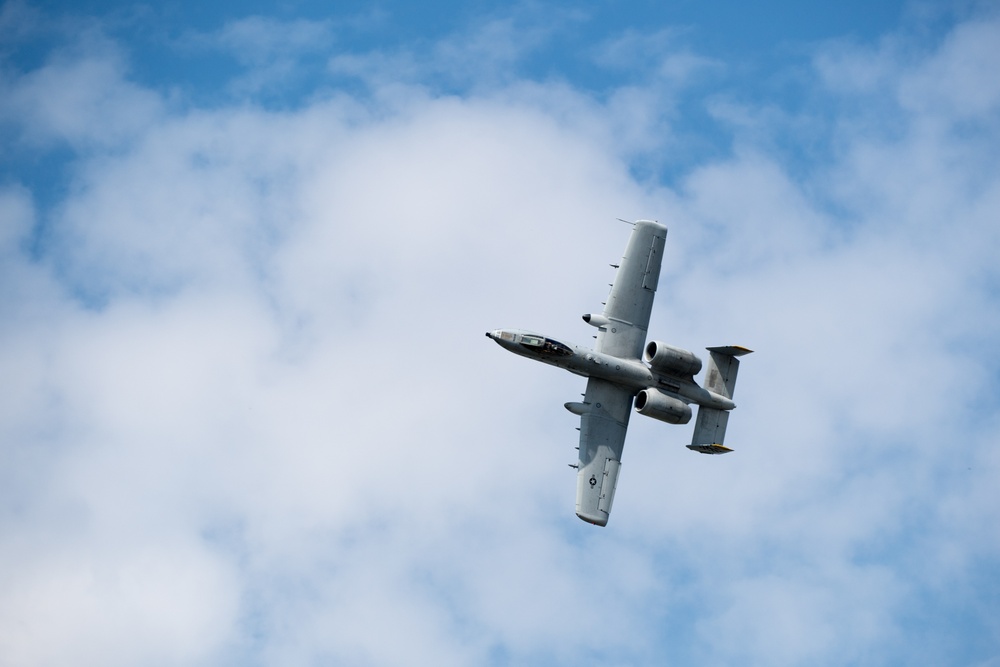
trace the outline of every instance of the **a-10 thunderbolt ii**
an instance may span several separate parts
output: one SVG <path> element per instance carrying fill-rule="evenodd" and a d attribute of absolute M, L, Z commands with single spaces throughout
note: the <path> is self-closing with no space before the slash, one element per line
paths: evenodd
<path fill-rule="evenodd" d="M 740 357 L 752 351 L 740 346 L 710 347 L 703 386 L 693 379 L 702 369 L 702 361 L 694 353 L 655 340 L 645 344 L 650 314 L 658 283 L 667 228 L 655 222 L 642 220 L 633 223 L 633 231 L 616 274 L 602 314 L 585 314 L 582 319 L 598 329 L 595 349 L 584 348 L 524 330 L 498 329 L 485 334 L 504 348 L 519 355 L 550 364 L 589 378 L 583 402 L 567 402 L 564 407 L 581 417 L 578 471 L 576 511 L 578 518 L 603 527 L 607 524 L 616 486 L 627 427 L 634 400 L 636 412 L 672 424 L 687 424 L 692 418 L 691 403 L 699 406 L 690 450 L 706 454 L 720 454 L 733 451 L 723 444 L 730 411 L 736 407 L 732 399 Z"/>

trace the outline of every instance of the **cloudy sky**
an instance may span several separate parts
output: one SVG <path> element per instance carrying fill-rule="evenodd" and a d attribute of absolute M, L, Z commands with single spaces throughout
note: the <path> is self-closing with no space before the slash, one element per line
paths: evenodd
<path fill-rule="evenodd" d="M 1000 7 L 993 1 L 842 2 L 808 8 L 797 2 L 521 2 L 167 2 L 147 4 L 10 0 L 0 5 L 0 665 L 925 665 L 1000 667 Z M 482 335 L 487 329 L 521 326 L 584 345 L 593 339 L 580 314 L 599 311 L 630 230 L 615 218 L 660 220 L 670 228 L 651 335 L 687 349 L 739 343 L 757 351 L 744 360 L 724 458 L 689 452 L 691 428 L 633 417 L 611 523 L 601 530 L 574 517 L 576 418 L 561 407 L 584 390 L 583 379 L 509 355 Z"/>

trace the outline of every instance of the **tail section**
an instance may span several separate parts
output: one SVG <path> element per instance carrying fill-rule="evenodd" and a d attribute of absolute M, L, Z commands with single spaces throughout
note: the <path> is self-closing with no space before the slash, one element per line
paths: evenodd
<path fill-rule="evenodd" d="M 751 353 L 749 349 L 737 346 L 709 347 L 710 356 L 705 377 L 704 388 L 732 400 L 739 366 L 739 357 Z M 700 406 L 698 412 L 692 443 L 688 448 L 706 454 L 723 454 L 733 450 L 723 445 L 729 418 L 729 411 Z"/>
<path fill-rule="evenodd" d="M 704 385 L 706 389 L 732 400 L 739 366 L 739 357 L 751 353 L 749 349 L 737 346 L 724 346 L 707 348 L 710 353 L 710 357 L 707 367 Z"/>

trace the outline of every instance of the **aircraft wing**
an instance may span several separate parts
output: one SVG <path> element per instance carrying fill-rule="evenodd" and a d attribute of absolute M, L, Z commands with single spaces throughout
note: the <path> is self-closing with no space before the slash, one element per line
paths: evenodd
<path fill-rule="evenodd" d="M 596 346 L 597 351 L 623 358 L 640 358 L 644 345 L 653 301 L 657 287 L 667 232 L 666 226 L 650 221 L 637 221 L 620 264 L 602 315 L 611 321 L 599 331 Z"/>
<path fill-rule="evenodd" d="M 581 417 L 576 513 L 583 520 L 601 526 L 606 525 L 612 505 L 633 398 L 633 394 L 628 390 L 607 381 L 592 377 L 588 381 L 584 402 L 586 410 Z"/>

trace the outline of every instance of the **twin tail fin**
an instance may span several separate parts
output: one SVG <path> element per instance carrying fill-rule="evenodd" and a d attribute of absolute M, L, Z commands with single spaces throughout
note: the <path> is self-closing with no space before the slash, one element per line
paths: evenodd
<path fill-rule="evenodd" d="M 752 353 L 749 349 L 739 346 L 721 346 L 707 348 L 710 354 L 705 375 L 704 388 L 716 394 L 732 400 L 739 367 L 739 357 Z M 692 440 L 688 448 L 704 454 L 723 454 L 733 450 L 723 444 L 728 423 L 729 411 L 700 406 Z"/>

